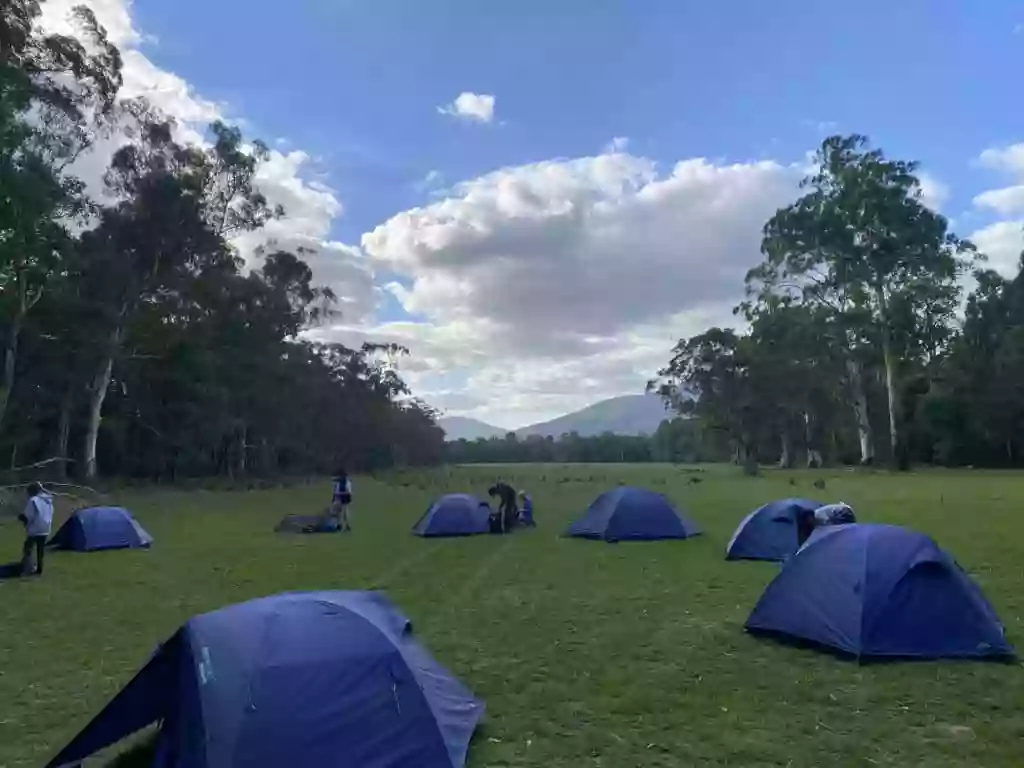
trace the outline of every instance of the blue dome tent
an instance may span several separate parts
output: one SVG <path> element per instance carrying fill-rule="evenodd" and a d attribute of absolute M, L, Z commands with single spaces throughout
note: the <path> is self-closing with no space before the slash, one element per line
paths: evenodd
<path fill-rule="evenodd" d="M 47 545 L 56 548 L 83 551 L 110 549 L 148 547 L 154 539 L 141 527 L 128 510 L 120 507 L 99 506 L 80 509 L 74 512 L 71 516 L 52 537 Z"/>
<path fill-rule="evenodd" d="M 193 617 L 153 654 L 147 664 L 49 764 L 48 768 L 70 766 L 148 725 L 160 722 L 153 765 L 163 768 L 320 768 L 324 766 L 358 766 L 368 768 L 459 768 L 465 764 L 469 741 L 484 708 L 460 682 L 443 669 L 413 637 L 410 622 L 383 594 L 375 592 L 326 591 L 286 593 L 252 600 Z"/>
<path fill-rule="evenodd" d="M 417 535 L 426 537 L 443 536 L 456 536 L 489 533 L 488 521 L 491 510 L 489 504 L 470 494 L 448 494 L 436 500 L 413 527 L 412 532 Z"/>
<path fill-rule="evenodd" d="M 599 539 L 611 542 L 627 540 L 647 540 L 691 537 L 701 532 L 696 524 L 682 516 L 665 496 L 649 490 L 626 486 L 621 486 L 615 489 L 604 492 L 592 503 L 583 516 L 572 523 L 565 532 L 565 536 Z"/>
<path fill-rule="evenodd" d="M 746 516 L 736 529 L 726 548 L 726 560 L 747 559 L 781 561 L 793 555 L 799 547 L 797 516 L 800 512 L 812 512 L 823 505 L 819 502 L 797 498 L 789 498 L 771 502 L 760 507 Z"/>
<path fill-rule="evenodd" d="M 971 658 L 1013 656 L 1013 650 L 994 611 L 978 587 L 949 554 L 940 549 L 928 535 L 896 526 L 879 524 L 847 524 L 818 529 L 768 586 L 745 624 L 749 632 L 770 634 L 826 646 L 857 657 Z"/>

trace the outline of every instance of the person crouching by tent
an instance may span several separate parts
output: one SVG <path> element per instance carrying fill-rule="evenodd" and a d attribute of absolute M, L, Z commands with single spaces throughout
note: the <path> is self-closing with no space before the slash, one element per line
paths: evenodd
<path fill-rule="evenodd" d="M 519 504 L 519 523 L 528 527 L 535 527 L 536 525 L 533 515 L 533 504 L 532 499 L 524 490 L 520 490 L 518 494 Z"/>
<path fill-rule="evenodd" d="M 26 537 L 22 549 L 21 574 L 26 575 L 35 574 L 41 576 L 43 572 L 45 545 L 51 531 L 53 512 L 53 503 L 52 496 L 44 490 L 38 482 L 33 482 L 27 488 L 27 503 L 19 518 L 24 525 Z M 33 548 L 35 552 L 35 566 L 33 570 Z"/>
<path fill-rule="evenodd" d="M 498 497 L 500 501 L 498 513 L 501 519 L 502 531 L 507 533 L 511 531 L 515 526 L 518 514 L 516 503 L 516 490 L 506 483 L 499 481 L 487 491 L 490 497 Z"/>
<path fill-rule="evenodd" d="M 798 547 L 802 547 L 813 532 L 816 524 L 815 511 L 806 507 L 800 507 L 796 513 L 797 541 Z"/>
<path fill-rule="evenodd" d="M 853 510 L 845 501 L 821 506 L 814 511 L 815 527 L 821 527 L 831 525 L 838 525 L 856 523 L 856 518 Z"/>
<path fill-rule="evenodd" d="M 333 530 L 351 531 L 350 516 L 349 509 L 352 502 L 352 482 L 345 469 L 341 467 L 335 474 L 333 481 L 333 491 L 328 524 L 334 526 Z"/>

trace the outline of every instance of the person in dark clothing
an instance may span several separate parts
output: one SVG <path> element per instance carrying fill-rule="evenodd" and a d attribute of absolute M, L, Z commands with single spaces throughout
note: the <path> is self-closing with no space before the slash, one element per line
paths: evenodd
<path fill-rule="evenodd" d="M 490 497 L 497 497 L 500 501 L 498 513 L 501 517 L 503 532 L 510 532 L 517 522 L 518 514 L 515 489 L 506 483 L 502 482 L 498 482 L 487 491 Z"/>
<path fill-rule="evenodd" d="M 815 528 L 815 515 L 814 511 L 802 508 L 797 512 L 796 519 L 798 542 L 798 546 L 802 546 L 811 535 Z"/>

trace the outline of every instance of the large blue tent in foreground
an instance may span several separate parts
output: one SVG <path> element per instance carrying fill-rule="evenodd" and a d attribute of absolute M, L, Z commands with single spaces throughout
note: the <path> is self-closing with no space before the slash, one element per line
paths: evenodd
<path fill-rule="evenodd" d="M 410 622 L 382 593 L 373 592 L 324 591 L 288 593 L 252 600 L 193 617 L 159 648 L 135 678 L 49 763 L 49 768 L 70 766 L 148 725 L 160 722 L 154 764 L 155 768 L 318 768 L 341 765 L 362 768 L 457 768 L 464 765 L 469 741 L 485 708 L 461 683 L 437 663 L 413 637 Z"/>
<path fill-rule="evenodd" d="M 417 535 L 426 537 L 445 536 L 457 536 L 488 533 L 489 529 L 488 521 L 491 510 L 489 504 L 470 494 L 448 494 L 435 501 L 413 527 L 412 532 Z"/>
<path fill-rule="evenodd" d="M 630 540 L 649 540 L 691 537 L 701 532 L 697 525 L 679 513 L 665 496 L 649 490 L 626 486 L 621 486 L 601 494 L 580 518 L 571 523 L 565 532 L 565 536 L 599 539 L 611 542 Z"/>
<path fill-rule="evenodd" d="M 129 511 L 121 507 L 98 506 L 80 509 L 74 512 L 49 541 L 48 545 L 55 548 L 85 551 L 109 549 L 148 547 L 152 544 L 153 539 L 134 518 Z"/>
<path fill-rule="evenodd" d="M 768 586 L 745 624 L 747 630 L 818 644 L 861 658 L 882 657 L 925 658 L 972 658 L 1013 656 L 1013 649 L 995 612 L 973 580 L 927 535 L 897 526 L 877 524 L 847 524 L 818 529 Z"/>
<path fill-rule="evenodd" d="M 802 512 L 812 512 L 823 505 L 818 501 L 796 498 L 787 498 L 765 504 L 747 515 L 738 526 L 726 548 L 726 558 L 730 560 L 747 559 L 781 561 L 793 555 L 799 547 L 797 516 Z"/>

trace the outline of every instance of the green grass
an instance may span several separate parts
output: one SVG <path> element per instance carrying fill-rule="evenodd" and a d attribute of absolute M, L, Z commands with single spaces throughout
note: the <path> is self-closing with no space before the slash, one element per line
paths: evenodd
<path fill-rule="evenodd" d="M 329 490 L 326 485 L 257 492 L 133 492 L 122 497 L 157 540 L 153 550 L 51 555 L 44 579 L 0 582 L 0 766 L 39 766 L 83 726 L 142 664 L 153 647 L 193 613 L 288 588 L 381 588 L 403 608 L 434 655 L 487 701 L 488 716 L 470 751 L 470 766 L 622 767 L 700 765 L 763 766 L 1020 766 L 1024 721 L 1024 672 L 1020 665 L 960 662 L 859 665 L 745 635 L 741 624 L 777 568 L 773 564 L 723 561 L 723 548 L 740 517 L 763 500 L 797 494 L 850 501 L 861 519 L 906 524 L 929 532 L 977 578 L 1018 645 L 1024 645 L 1024 474 L 938 471 L 902 476 L 853 472 L 777 473 L 750 479 L 729 468 L 708 470 L 701 484 L 689 484 L 690 473 L 671 467 L 550 466 L 454 469 L 358 481 L 353 536 L 286 537 L 271 532 L 282 514 L 319 510 Z M 682 542 L 608 544 L 559 538 L 560 529 L 603 488 L 622 480 L 666 492 L 704 526 L 706 535 Z M 511 536 L 425 541 L 407 532 L 430 498 L 442 490 L 483 490 L 500 473 L 533 492 L 540 528 Z M 16 522 L 1 523 L 0 550 L 14 559 L 21 540 Z M 814 477 L 828 478 L 825 492 L 810 487 Z"/>

